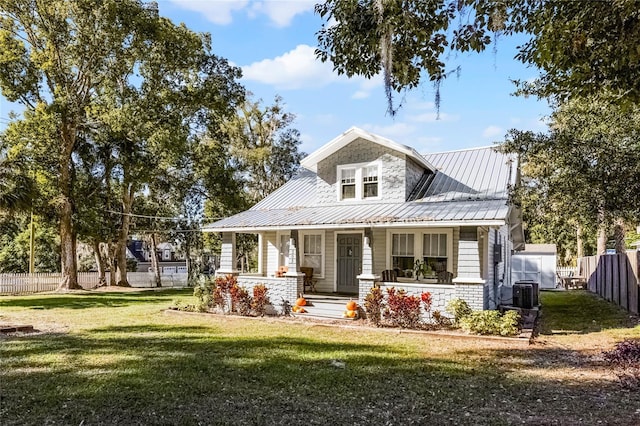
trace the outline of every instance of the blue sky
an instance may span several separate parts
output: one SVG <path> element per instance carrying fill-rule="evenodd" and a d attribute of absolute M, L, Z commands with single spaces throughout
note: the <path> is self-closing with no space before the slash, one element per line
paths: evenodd
<path fill-rule="evenodd" d="M 492 48 L 482 53 L 455 54 L 446 61 L 450 68 L 461 67 L 460 77 L 449 77 L 441 87 L 441 107 L 439 120 L 434 105 L 434 90 L 428 82 L 405 95 L 403 106 L 395 117 L 388 116 L 381 77 L 370 80 L 359 78 L 348 79 L 333 72 L 331 64 L 324 64 L 315 59 L 316 33 L 323 22 L 312 12 L 315 1 L 297 0 L 159 0 L 160 14 L 178 23 L 183 22 L 192 30 L 211 33 L 213 51 L 243 69 L 242 84 L 269 105 L 277 94 L 283 98 L 287 111 L 297 115 L 293 126 L 301 132 L 303 141 L 301 150 L 310 153 L 351 127 L 356 126 L 411 146 L 424 153 L 489 145 L 502 138 L 509 128 L 540 131 L 545 130 L 544 117 L 551 112 L 545 101 L 512 96 L 514 87 L 510 79 L 530 79 L 537 76 L 537 70 L 526 67 L 513 59 L 517 45 L 525 39 L 500 39 L 495 53 Z M 16 108 L 2 99 L 0 103 L 0 129 L 4 127 L 9 111 Z"/>

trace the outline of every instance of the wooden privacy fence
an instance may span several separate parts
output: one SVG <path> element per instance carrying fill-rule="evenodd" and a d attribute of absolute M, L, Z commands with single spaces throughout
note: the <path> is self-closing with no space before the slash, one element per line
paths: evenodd
<path fill-rule="evenodd" d="M 586 277 L 588 290 L 634 314 L 639 314 L 638 297 L 638 265 L 640 260 L 639 251 L 629 251 L 625 254 L 616 254 L 584 257 L 578 259 L 579 275 Z"/>
<path fill-rule="evenodd" d="M 37 273 L 33 274 L 23 273 L 15 274 L 0 274 L 0 294 L 24 294 L 53 291 L 57 290 L 61 279 L 61 273 Z M 137 288 L 144 288 L 155 287 L 155 280 L 152 273 L 140 272 L 129 272 L 127 275 L 130 285 Z M 187 284 L 187 273 L 179 273 L 169 274 L 163 273 L 161 276 L 162 287 L 185 287 Z M 96 272 L 88 272 L 86 273 L 78 273 L 78 283 L 85 289 L 91 289 L 96 288 L 99 284 L 99 274 Z M 110 280 L 110 274 L 107 273 L 105 277 L 108 285 Z"/>

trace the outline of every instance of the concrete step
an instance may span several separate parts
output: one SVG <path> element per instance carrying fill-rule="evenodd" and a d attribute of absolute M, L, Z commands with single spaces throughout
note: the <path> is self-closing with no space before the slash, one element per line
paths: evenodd
<path fill-rule="evenodd" d="M 333 320 L 338 319 L 344 319 L 345 321 L 349 321 L 353 319 L 343 318 L 343 314 L 346 309 L 346 305 L 349 300 L 353 300 L 353 298 L 335 295 L 305 295 L 305 297 L 307 304 L 304 308 L 308 313 L 293 313 L 294 316 L 301 317 L 311 317 L 321 319 L 329 319 Z"/>

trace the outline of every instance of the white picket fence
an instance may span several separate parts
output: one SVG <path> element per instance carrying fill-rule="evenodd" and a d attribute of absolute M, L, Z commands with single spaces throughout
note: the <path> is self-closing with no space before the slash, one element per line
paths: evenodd
<path fill-rule="evenodd" d="M 0 274 L 0 295 L 5 294 L 24 294 L 54 291 L 58 288 L 61 278 L 61 273 L 40 273 L 30 274 L 26 273 L 8 274 Z M 155 280 L 152 273 L 144 272 L 129 272 L 127 275 L 130 286 L 138 288 L 146 288 L 155 287 Z M 187 273 L 163 273 L 161 276 L 162 287 L 176 287 L 178 288 L 187 286 Z M 99 286 L 99 274 L 96 272 L 89 272 L 85 273 L 78 273 L 78 283 L 85 289 L 91 289 Z M 106 274 L 107 285 L 109 283 L 110 275 Z"/>

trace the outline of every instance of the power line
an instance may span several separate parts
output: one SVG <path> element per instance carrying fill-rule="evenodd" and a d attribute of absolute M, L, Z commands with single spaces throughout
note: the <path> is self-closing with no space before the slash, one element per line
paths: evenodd
<path fill-rule="evenodd" d="M 135 217 L 139 218 L 152 219 L 160 220 L 175 221 L 183 221 L 188 219 L 184 217 L 172 217 L 162 216 L 146 215 L 130 213 L 119 212 L 110 210 L 105 210 L 109 213 L 124 216 Z M 199 219 L 193 219 L 193 221 L 197 221 L 199 222 L 205 220 L 219 220 L 224 218 L 203 218 Z"/>

